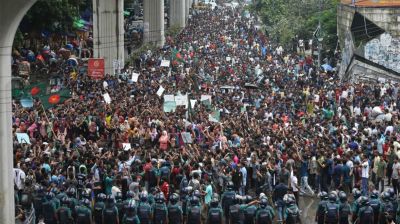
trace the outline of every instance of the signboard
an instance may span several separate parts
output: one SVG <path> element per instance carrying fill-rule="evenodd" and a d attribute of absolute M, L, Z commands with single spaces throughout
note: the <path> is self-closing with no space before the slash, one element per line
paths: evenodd
<path fill-rule="evenodd" d="M 104 78 L 105 72 L 105 66 L 104 59 L 96 59 L 92 58 L 88 60 L 88 76 L 92 78 L 93 79 L 100 79 Z"/>

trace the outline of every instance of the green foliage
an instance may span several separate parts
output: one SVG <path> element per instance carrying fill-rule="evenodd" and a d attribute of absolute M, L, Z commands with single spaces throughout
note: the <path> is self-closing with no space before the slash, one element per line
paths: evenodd
<path fill-rule="evenodd" d="M 174 38 L 175 37 L 180 33 L 182 29 L 178 26 L 174 25 L 176 26 L 172 26 L 167 29 L 165 33 L 165 36 L 170 36 Z"/>
<path fill-rule="evenodd" d="M 74 18 L 79 17 L 79 13 L 80 9 L 85 9 L 91 6 L 91 0 L 38 0 L 29 11 L 28 11 L 23 20 L 23 22 L 25 25 L 25 32 L 31 33 L 32 32 L 39 32 L 43 30 L 47 30 L 51 32 L 64 31 L 68 31 L 72 28 L 72 24 L 74 20 Z"/>
<path fill-rule="evenodd" d="M 336 38 L 337 8 L 338 0 L 258 0 L 255 4 L 250 7 L 252 11 L 257 13 L 266 26 L 266 31 L 272 39 L 284 45 L 290 44 L 292 39 L 297 35 L 303 39 L 310 39 L 313 37 L 313 33 L 318 26 L 319 16 L 321 16 L 321 26 L 322 32 L 321 34 L 324 39 L 323 43 L 326 48 L 335 48 L 336 44 Z"/>

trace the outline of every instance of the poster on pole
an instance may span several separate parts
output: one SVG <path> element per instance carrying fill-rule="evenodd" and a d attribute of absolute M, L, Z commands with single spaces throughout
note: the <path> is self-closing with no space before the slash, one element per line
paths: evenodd
<path fill-rule="evenodd" d="M 88 61 L 88 76 L 92 78 L 93 79 L 100 79 L 104 78 L 105 72 L 105 64 L 104 59 L 100 58 L 90 58 Z"/>
<path fill-rule="evenodd" d="M 133 72 L 132 75 L 131 79 L 132 81 L 133 82 L 137 82 L 140 75 L 141 74 L 137 73 Z"/>

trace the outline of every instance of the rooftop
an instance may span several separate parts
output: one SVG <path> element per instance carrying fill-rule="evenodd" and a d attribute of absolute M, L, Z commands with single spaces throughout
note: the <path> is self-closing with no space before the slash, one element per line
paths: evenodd
<path fill-rule="evenodd" d="M 350 5 L 354 4 L 354 6 L 361 7 L 400 7 L 400 0 L 341 0 L 341 3 Z"/>

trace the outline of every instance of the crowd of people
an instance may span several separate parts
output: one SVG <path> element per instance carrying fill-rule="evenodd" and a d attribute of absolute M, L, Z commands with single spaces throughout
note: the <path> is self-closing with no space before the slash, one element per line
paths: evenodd
<path fill-rule="evenodd" d="M 23 223 L 30 211 L 34 211 L 36 221 L 47 224 L 62 223 L 211 223 L 300 223 L 299 197 L 320 194 L 321 198 L 316 217 L 317 223 L 338 223 L 340 213 L 340 223 L 348 223 L 350 214 L 362 223 L 382 192 L 381 223 L 387 223 L 385 201 L 391 201 L 391 218 L 396 218 L 400 164 L 398 160 L 399 132 L 398 112 L 400 107 L 397 83 L 342 83 L 334 72 L 328 74 L 315 67 L 312 58 L 285 51 L 282 47 L 270 42 L 267 36 L 255 27 L 256 19 L 239 8 L 234 9 L 222 8 L 193 11 L 188 24 L 176 38 L 169 38 L 163 48 L 146 52 L 136 62 L 134 72 L 141 74 L 135 82 L 108 75 L 102 80 L 93 80 L 83 73 L 72 79 L 66 76 L 65 81 L 72 93 L 72 98 L 47 110 L 43 110 L 40 100 L 35 100 L 33 108 L 24 108 L 17 102 L 13 103 L 13 133 L 29 133 L 30 145 L 14 139 L 14 163 L 17 221 Z M 188 95 L 190 105 L 179 105 L 165 112 L 163 95 Z M 351 194 L 356 199 L 346 215 L 341 209 Z M 330 219 L 332 207 L 336 210 L 337 219 Z M 109 104 L 103 97 L 105 92 L 112 98 Z M 161 66 L 162 60 L 170 60 L 170 66 Z M 165 90 L 159 95 L 160 86 Z M 206 100 L 202 100 L 203 96 L 211 96 Z M 386 185 L 393 187 L 386 191 Z"/>

